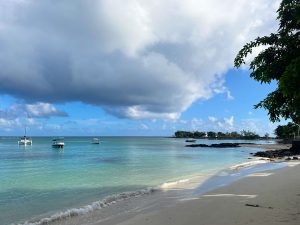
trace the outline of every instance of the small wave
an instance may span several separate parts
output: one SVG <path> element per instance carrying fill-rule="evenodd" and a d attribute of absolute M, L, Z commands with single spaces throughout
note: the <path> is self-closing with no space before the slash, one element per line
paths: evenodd
<path fill-rule="evenodd" d="M 69 209 L 65 211 L 56 213 L 49 217 L 43 218 L 37 221 L 27 221 L 24 223 L 20 223 L 17 225 L 48 225 L 49 223 L 65 219 L 72 217 L 86 214 L 106 207 L 116 203 L 130 198 L 143 196 L 144 195 L 150 194 L 158 190 L 157 188 L 146 188 L 148 189 L 137 190 L 139 191 L 125 192 L 119 194 L 113 195 L 112 195 L 100 201 L 96 201 L 91 204 L 79 208 L 75 208 Z"/>
<path fill-rule="evenodd" d="M 173 188 L 179 185 L 180 184 L 185 183 L 190 181 L 190 179 L 181 179 L 181 180 L 169 182 L 166 182 L 161 185 L 160 184 L 160 189 L 166 189 Z"/>
<path fill-rule="evenodd" d="M 254 160 L 256 161 L 251 161 L 235 165 L 230 167 L 231 170 L 237 170 L 248 167 L 254 166 L 259 164 L 268 163 L 268 161 L 262 160 Z"/>

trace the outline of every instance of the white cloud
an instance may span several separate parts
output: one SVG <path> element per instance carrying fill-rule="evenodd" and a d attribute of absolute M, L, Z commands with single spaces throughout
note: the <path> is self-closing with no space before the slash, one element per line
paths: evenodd
<path fill-rule="evenodd" d="M 149 126 L 148 126 L 145 124 L 141 124 L 141 129 L 144 130 L 149 130 Z"/>
<path fill-rule="evenodd" d="M 224 127 L 224 123 L 223 123 L 219 121 L 218 120 L 217 124 L 219 127 L 223 129 Z"/>
<path fill-rule="evenodd" d="M 16 127 L 20 127 L 20 125 L 21 125 L 19 120 L 17 119 L 10 119 L 0 118 L 0 124 L 1 130 L 3 130 L 7 132 L 14 130 Z"/>
<path fill-rule="evenodd" d="M 227 99 L 230 100 L 234 100 L 234 97 L 232 96 L 230 91 L 228 89 L 226 93 L 227 95 Z"/>
<path fill-rule="evenodd" d="M 203 121 L 202 119 L 194 118 L 190 121 L 192 131 L 193 130 L 197 130 L 201 129 L 202 123 L 203 125 Z"/>
<path fill-rule="evenodd" d="M 274 136 L 274 131 L 279 124 L 282 124 L 280 123 L 272 123 L 268 121 L 267 122 L 263 120 L 256 118 L 252 118 L 250 119 L 245 119 L 241 120 L 240 125 L 239 123 L 240 130 L 247 130 L 255 132 L 261 135 L 268 133 L 272 136 Z"/>
<path fill-rule="evenodd" d="M 232 116 L 228 118 L 224 118 L 225 124 L 231 127 L 233 127 L 234 123 L 234 116 Z"/>
<path fill-rule="evenodd" d="M 24 106 L 27 113 L 32 117 L 37 117 L 48 118 L 54 116 L 66 116 L 68 115 L 64 112 L 60 111 L 53 105 L 52 104 L 39 102 L 40 103 L 32 104 L 27 104 Z"/>
<path fill-rule="evenodd" d="M 196 130 L 205 132 L 209 131 L 222 132 L 230 132 L 234 131 L 241 132 L 242 130 L 251 131 L 257 133 L 262 136 L 266 133 L 273 135 L 275 129 L 280 123 L 271 123 L 263 119 L 256 118 L 248 119 L 240 119 L 236 120 L 234 116 L 231 116 L 227 118 L 221 118 L 211 117 L 215 119 L 202 120 L 201 118 L 194 118 L 190 120 L 186 120 L 184 124 L 179 121 L 175 122 L 177 123 L 171 122 L 164 122 L 163 126 L 163 130 L 167 130 L 171 133 L 177 130 L 196 131 Z M 195 126 L 195 121 L 198 122 Z M 151 129 L 151 126 L 148 127 Z"/>
<path fill-rule="evenodd" d="M 216 122 L 217 120 L 217 118 L 212 116 L 210 116 L 209 115 L 208 120 L 212 122 Z"/>
<path fill-rule="evenodd" d="M 30 101 L 51 103 L 58 102 L 78 101 L 101 106 L 111 114 L 134 119 L 153 118 L 166 118 L 176 120 L 194 101 L 207 99 L 218 93 L 227 93 L 228 99 L 232 97 L 224 84 L 223 74 L 232 66 L 234 57 L 243 44 L 259 35 L 267 34 L 276 29 L 276 5 L 273 0 L 260 1 L 234 0 L 217 1 L 193 0 L 182 1 L 178 0 L 126 0 L 56 1 L 46 0 L 42 1 L 26 0 L 22 1 L 0 1 L 0 88 L 2 92 Z M 41 107 L 47 111 L 52 110 Z"/>
<path fill-rule="evenodd" d="M 56 116 L 60 117 L 63 116 L 64 118 L 68 114 L 64 112 L 57 109 L 53 104 L 39 102 L 35 104 L 15 104 L 11 105 L 7 108 L 3 109 L 0 109 L 0 118 L 2 118 L 6 120 L 13 120 L 17 118 L 23 117 L 28 119 L 28 122 L 30 122 L 30 118 L 48 118 Z"/>

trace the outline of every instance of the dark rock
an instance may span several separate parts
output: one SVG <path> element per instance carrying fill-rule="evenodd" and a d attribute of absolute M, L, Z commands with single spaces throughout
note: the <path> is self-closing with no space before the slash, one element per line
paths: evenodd
<path fill-rule="evenodd" d="M 261 207 L 257 204 L 245 204 L 245 206 L 256 207 Z"/>
<path fill-rule="evenodd" d="M 256 152 L 254 155 L 254 156 L 268 158 L 282 158 L 286 156 L 292 156 L 300 154 L 300 150 L 295 149 L 291 148 L 289 149 L 274 150 L 264 151 Z"/>
<path fill-rule="evenodd" d="M 295 149 L 300 150 L 300 140 L 294 140 L 292 143 L 292 149 L 294 149 L 297 150 Z"/>
<path fill-rule="evenodd" d="M 194 139 L 189 139 L 185 140 L 185 142 L 196 142 L 196 140 Z"/>
<path fill-rule="evenodd" d="M 240 147 L 239 143 L 221 143 L 219 144 L 211 144 L 210 148 L 211 147 L 220 148 L 229 148 L 236 147 Z"/>
<path fill-rule="evenodd" d="M 211 147 L 209 145 L 203 144 L 192 144 L 188 145 L 185 145 L 185 147 Z"/>
<path fill-rule="evenodd" d="M 240 147 L 240 143 L 222 143 L 218 144 L 213 144 L 209 145 L 203 144 L 193 144 L 187 145 L 184 147 L 204 147 L 219 148 L 227 148 Z"/>
<path fill-rule="evenodd" d="M 294 160 L 298 160 L 300 158 L 296 157 L 291 158 Z"/>

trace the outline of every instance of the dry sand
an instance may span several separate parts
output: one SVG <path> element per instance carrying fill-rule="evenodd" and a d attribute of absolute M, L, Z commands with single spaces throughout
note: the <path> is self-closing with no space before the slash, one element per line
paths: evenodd
<path fill-rule="evenodd" d="M 233 183 L 230 185 L 220 188 L 191 200 L 184 200 L 174 206 L 168 207 L 157 211 L 144 214 L 140 214 L 123 222 L 118 225 L 232 225 L 236 224 L 241 225 L 251 224 L 260 225 L 300 225 L 300 165 L 289 163 L 290 166 L 282 169 L 253 174 Z"/>

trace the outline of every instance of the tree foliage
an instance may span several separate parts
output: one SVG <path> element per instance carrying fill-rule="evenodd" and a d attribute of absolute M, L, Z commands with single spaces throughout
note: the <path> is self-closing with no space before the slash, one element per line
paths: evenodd
<path fill-rule="evenodd" d="M 252 53 L 253 49 L 260 46 L 265 46 L 266 48 L 257 55 L 250 64 L 250 68 L 251 72 L 250 76 L 261 83 L 269 83 L 276 80 L 278 85 L 276 90 L 268 94 L 266 98 L 257 104 L 254 108 L 265 108 L 268 112 L 271 122 L 279 121 L 281 117 L 287 119 L 291 119 L 298 124 L 300 123 L 300 34 L 299 30 L 300 24 L 300 0 L 282 0 L 279 8 L 277 11 L 278 15 L 279 27 L 277 33 L 273 33 L 268 36 L 259 37 L 244 46 L 239 52 L 234 61 L 235 67 L 239 67 L 243 64 L 245 64 L 245 58 Z"/>
<path fill-rule="evenodd" d="M 246 139 L 258 139 L 260 136 L 254 132 L 242 130 L 241 133 L 245 140 Z"/>
<path fill-rule="evenodd" d="M 217 133 L 212 131 L 208 131 L 210 132 L 207 132 L 207 137 L 210 138 L 216 138 L 217 137 Z"/>
<path fill-rule="evenodd" d="M 297 134 L 298 128 L 299 127 L 295 124 L 290 122 L 286 125 L 279 125 L 275 130 L 275 132 L 274 132 L 277 137 L 277 138 L 288 139 L 293 137 Z"/>
<path fill-rule="evenodd" d="M 201 132 L 197 131 L 196 132 L 182 131 L 176 131 L 175 133 L 175 137 L 178 138 L 202 138 L 206 136 L 206 133 L 205 132 Z"/>
<path fill-rule="evenodd" d="M 260 137 L 259 135 L 253 132 L 249 131 L 244 131 L 244 130 L 239 133 L 235 131 L 233 132 L 227 132 L 225 133 L 221 132 L 207 131 L 209 132 L 197 131 L 193 132 L 187 131 L 176 131 L 174 135 L 177 138 L 209 138 L 216 139 L 214 138 L 223 139 L 259 139 Z"/>

